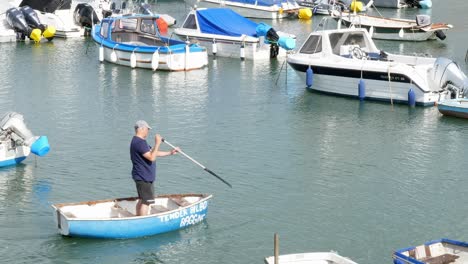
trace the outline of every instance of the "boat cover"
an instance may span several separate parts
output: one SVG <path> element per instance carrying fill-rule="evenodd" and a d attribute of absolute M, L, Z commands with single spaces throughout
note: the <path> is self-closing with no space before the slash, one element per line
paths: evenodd
<path fill-rule="evenodd" d="M 202 33 L 230 36 L 238 36 L 245 35 L 255 37 L 257 37 L 256 28 L 258 24 L 242 16 L 228 8 L 213 8 L 211 9 L 197 10 L 197 17 L 200 29 Z"/>

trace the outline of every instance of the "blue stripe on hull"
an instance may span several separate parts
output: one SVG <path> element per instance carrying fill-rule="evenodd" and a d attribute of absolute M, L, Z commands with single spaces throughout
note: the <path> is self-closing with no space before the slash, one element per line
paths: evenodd
<path fill-rule="evenodd" d="M 203 221 L 206 217 L 208 205 L 208 201 L 206 201 L 187 208 L 168 214 L 146 217 L 138 217 L 118 219 L 108 220 L 110 219 L 100 220 L 68 220 L 69 232 L 69 236 L 85 237 L 90 238 L 99 238 L 116 239 L 133 238 L 158 234 L 173 231 L 187 227 Z"/>
<path fill-rule="evenodd" d="M 8 166 L 15 165 L 21 162 L 25 159 L 26 159 L 26 156 L 22 157 L 18 157 L 20 158 L 11 159 L 2 161 L 0 161 L 0 167 L 4 167 Z"/>

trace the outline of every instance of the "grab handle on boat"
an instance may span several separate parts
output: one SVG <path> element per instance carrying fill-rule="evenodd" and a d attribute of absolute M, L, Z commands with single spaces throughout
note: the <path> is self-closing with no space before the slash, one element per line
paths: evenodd
<path fill-rule="evenodd" d="M 206 171 L 214 176 L 220 180 L 231 188 L 232 188 L 232 185 L 223 179 L 212 171 L 207 168 L 192 158 L 181 150 L 176 151 L 180 153 L 190 160 L 202 168 Z M 177 148 L 163 138 L 162 137 L 162 142 L 163 142 L 167 144 L 174 149 Z"/>

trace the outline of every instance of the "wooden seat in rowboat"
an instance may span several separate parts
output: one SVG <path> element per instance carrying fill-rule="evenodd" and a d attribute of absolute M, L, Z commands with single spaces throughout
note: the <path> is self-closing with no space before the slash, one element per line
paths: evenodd
<path fill-rule="evenodd" d="M 190 205 L 191 203 L 186 200 L 182 197 L 171 197 L 170 199 L 178 205 L 182 207 L 184 207 Z"/>
<path fill-rule="evenodd" d="M 114 206 L 113 204 L 114 209 L 117 209 L 117 218 L 124 217 L 134 217 L 135 215 L 119 205 L 116 200 L 115 202 L 114 200 Z"/>
<path fill-rule="evenodd" d="M 427 257 L 420 260 L 423 262 L 429 264 L 448 264 L 454 262 L 455 262 L 455 260 L 459 258 L 459 256 L 451 254 L 443 254 L 443 255 L 432 257 Z"/>

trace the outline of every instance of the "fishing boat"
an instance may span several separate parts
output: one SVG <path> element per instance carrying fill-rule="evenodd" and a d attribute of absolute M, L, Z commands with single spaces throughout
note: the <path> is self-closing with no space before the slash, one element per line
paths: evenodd
<path fill-rule="evenodd" d="M 109 17 L 103 19 L 99 25 L 94 26 L 92 33 L 93 40 L 100 45 L 99 52 L 99 60 L 132 67 L 146 68 L 156 70 L 182 71 L 187 70 L 200 69 L 208 64 L 208 57 L 206 49 L 196 44 L 192 44 L 163 36 L 159 28 L 158 20 L 160 17 L 156 15 L 131 15 L 127 16 Z"/>
<path fill-rule="evenodd" d="M 279 19 L 291 16 L 295 16 L 299 11 L 300 7 L 295 0 L 197 0 L 195 4 L 199 7 L 212 8 L 229 8 L 240 14 L 245 17 L 249 18 L 270 19 Z"/>
<path fill-rule="evenodd" d="M 150 205 L 150 214 L 146 216 L 136 216 L 136 205 L 138 200 L 136 197 L 130 198 L 121 198 L 110 200 L 102 200 L 73 203 L 64 203 L 51 205 L 55 211 L 55 217 L 57 226 L 60 233 L 65 236 L 95 238 L 107 238 L 114 239 L 131 238 L 154 235 L 184 228 L 198 223 L 202 221 L 206 218 L 208 206 L 208 202 L 212 197 L 212 195 L 204 194 L 171 194 L 157 196 L 154 203 Z"/>
<path fill-rule="evenodd" d="M 432 1 L 430 0 L 371 0 L 375 3 L 372 4 L 376 7 L 393 8 L 402 8 L 413 7 L 417 8 L 428 9 L 432 7 Z M 362 0 L 366 2 L 371 1 L 369 0 Z"/>
<path fill-rule="evenodd" d="M 391 54 L 377 49 L 367 30 L 360 28 L 350 29 L 340 29 L 316 31 L 311 33 L 299 49 L 294 53 L 288 55 L 287 62 L 305 79 L 307 88 L 315 91 L 346 96 L 357 97 L 362 100 L 367 99 L 413 104 L 433 106 L 436 102 L 448 99 L 463 97 L 468 89 L 468 83 L 466 75 L 462 72 L 456 63 L 449 59 L 441 57 L 435 58 Z"/>
<path fill-rule="evenodd" d="M 437 107 L 438 105 L 438 109 L 441 114 L 449 116 L 453 116 L 463 118 L 468 118 L 468 98 L 458 98 L 454 99 L 451 99 L 438 102 Z"/>
<path fill-rule="evenodd" d="M 334 252 L 315 252 L 311 253 L 304 253 L 296 254 L 278 255 L 278 264 L 357 264 L 357 263 L 348 258 L 341 256 Z M 265 264 L 272 264 L 276 263 L 274 255 L 264 259 Z"/>
<path fill-rule="evenodd" d="M 296 2 L 301 6 L 312 8 L 313 14 L 324 15 L 330 15 L 334 12 L 338 12 L 342 10 L 347 10 L 351 9 L 352 10 L 356 9 L 356 12 L 363 12 L 367 11 L 367 9 L 372 3 L 372 2 L 365 6 L 364 6 L 362 2 L 353 0 L 300 0 Z"/>
<path fill-rule="evenodd" d="M 359 27 L 366 28 L 374 39 L 394 40 L 417 41 L 421 41 L 432 40 L 438 38 L 442 40 L 446 38 L 445 32 L 454 27 L 450 24 L 444 23 L 431 23 L 431 18 L 427 15 L 417 15 L 415 20 L 408 19 L 390 18 L 380 17 L 333 10 L 332 16 L 338 23 L 339 28 L 342 24 L 348 27 Z"/>
<path fill-rule="evenodd" d="M 414 246 L 398 250 L 393 253 L 393 260 L 394 264 L 425 264 L 423 263 L 431 264 L 468 263 L 468 243 L 466 242 L 443 238 L 438 240 L 430 241 L 418 246 Z"/>
<path fill-rule="evenodd" d="M 295 36 L 281 32 L 277 32 L 268 25 L 261 23 L 259 24 L 250 20 L 227 8 L 201 8 L 190 11 L 181 27 L 174 30 L 174 32 L 179 38 L 198 43 L 207 48 L 209 54 L 222 57 L 235 57 L 243 59 L 245 58 L 253 60 L 275 58 L 279 56 L 285 56 L 287 50 L 291 50 L 295 48 Z"/>
<path fill-rule="evenodd" d="M 49 152 L 50 148 L 47 137 L 45 136 L 34 136 L 30 130 L 25 125 L 23 116 L 15 112 L 7 112 L 0 121 L 0 167 L 15 165 L 21 162 L 28 157 L 31 152 L 38 156 L 44 156 Z"/>

